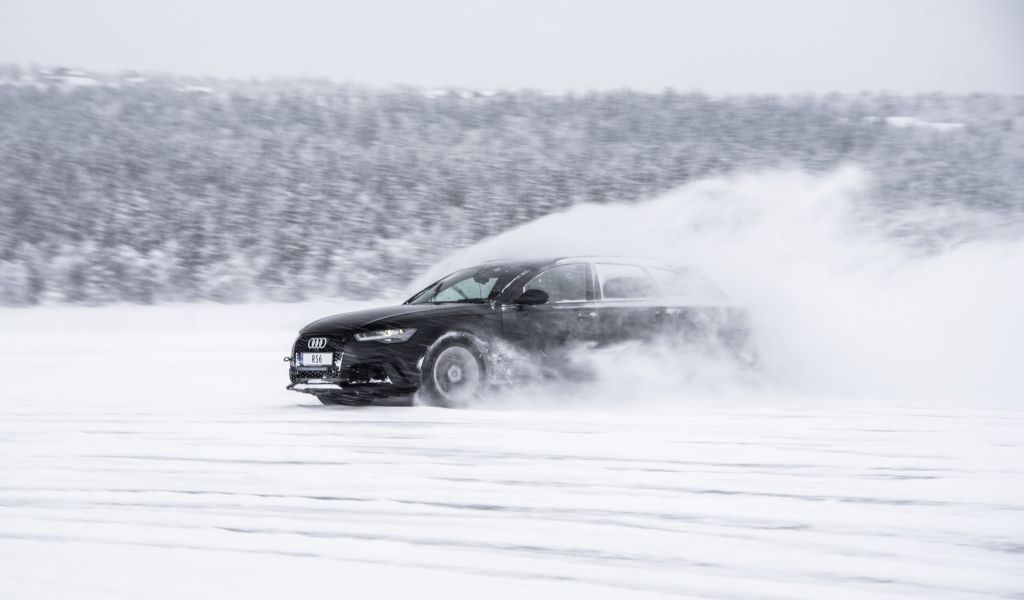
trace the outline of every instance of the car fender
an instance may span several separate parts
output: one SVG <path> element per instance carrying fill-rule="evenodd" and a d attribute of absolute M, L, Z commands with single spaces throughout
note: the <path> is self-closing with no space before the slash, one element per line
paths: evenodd
<path fill-rule="evenodd" d="M 483 361 L 485 373 L 489 381 L 494 383 L 496 375 L 500 375 L 506 370 L 503 366 L 506 360 L 501 352 L 494 351 L 501 345 L 496 346 L 495 341 L 489 338 L 467 330 L 451 330 L 440 335 L 429 345 L 417 364 L 421 377 L 424 377 L 423 368 L 426 358 L 440 346 L 450 342 L 459 342 L 469 344 Z"/>

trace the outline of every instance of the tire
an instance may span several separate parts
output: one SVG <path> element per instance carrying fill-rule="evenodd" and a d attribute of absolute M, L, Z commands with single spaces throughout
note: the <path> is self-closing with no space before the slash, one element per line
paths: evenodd
<path fill-rule="evenodd" d="M 421 369 L 421 385 L 419 391 L 420 398 L 430 405 L 452 408 L 466 406 L 483 394 L 489 387 L 486 364 L 481 355 L 481 349 L 472 337 L 464 334 L 459 334 L 446 337 L 427 350 Z"/>
<path fill-rule="evenodd" d="M 372 398 L 353 394 L 332 393 L 334 394 L 317 394 L 317 397 L 323 405 L 334 406 L 340 405 L 343 406 L 365 406 L 371 404 L 373 400 Z"/>

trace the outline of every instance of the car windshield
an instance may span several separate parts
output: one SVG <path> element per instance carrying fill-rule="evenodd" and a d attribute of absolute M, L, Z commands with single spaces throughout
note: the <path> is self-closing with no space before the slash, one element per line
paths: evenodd
<path fill-rule="evenodd" d="M 475 303 L 486 303 L 495 299 L 512 281 L 525 272 L 526 268 L 509 266 L 482 266 L 463 270 L 452 274 L 433 284 L 410 299 L 407 304 Z"/>

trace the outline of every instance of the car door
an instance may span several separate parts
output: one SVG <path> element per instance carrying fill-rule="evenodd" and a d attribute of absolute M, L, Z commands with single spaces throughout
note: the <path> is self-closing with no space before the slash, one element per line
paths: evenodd
<path fill-rule="evenodd" d="M 642 266 L 609 262 L 599 262 L 594 265 L 597 283 L 598 299 L 599 339 L 604 344 L 613 344 L 627 340 L 651 337 L 657 332 L 664 310 L 660 303 L 660 289 L 647 271 Z"/>
<path fill-rule="evenodd" d="M 534 289 L 543 290 L 548 296 L 547 303 L 536 305 L 507 305 L 502 308 L 503 325 L 506 337 L 517 345 L 528 350 L 546 353 L 559 349 L 596 342 L 599 335 L 597 310 L 595 305 L 591 271 L 588 263 L 579 262 L 555 265 L 540 272 L 524 284 L 519 293 Z"/>

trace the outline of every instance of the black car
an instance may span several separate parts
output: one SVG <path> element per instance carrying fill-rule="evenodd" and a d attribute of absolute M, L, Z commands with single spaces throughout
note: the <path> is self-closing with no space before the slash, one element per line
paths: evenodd
<path fill-rule="evenodd" d="M 426 287 L 403 304 L 336 315 L 313 322 L 302 329 L 288 358 L 291 390 L 315 394 L 324 404 L 366 405 L 376 398 L 417 393 L 426 401 L 443 406 L 458 405 L 485 392 L 492 385 L 515 382 L 521 375 L 515 367 L 516 358 L 543 364 L 545 372 L 556 371 L 567 348 L 613 344 L 629 340 L 665 337 L 678 341 L 710 340 L 740 356 L 746 352 L 748 333 L 746 313 L 729 305 L 720 290 L 691 269 L 654 261 L 609 257 L 574 257 L 532 261 L 500 260 L 458 271 Z"/>

